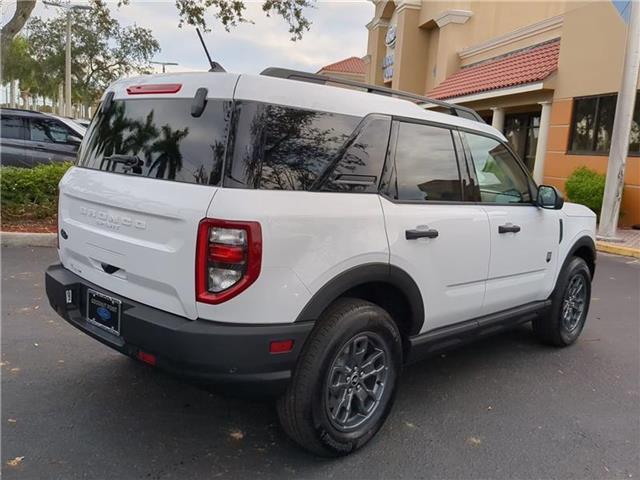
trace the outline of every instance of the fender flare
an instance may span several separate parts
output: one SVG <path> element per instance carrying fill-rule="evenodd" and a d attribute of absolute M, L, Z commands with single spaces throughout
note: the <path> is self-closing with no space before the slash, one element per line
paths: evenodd
<path fill-rule="evenodd" d="M 376 282 L 387 283 L 395 287 L 402 292 L 410 306 L 411 317 L 409 321 L 410 327 L 410 336 L 419 333 L 424 323 L 424 305 L 420 290 L 411 276 L 404 270 L 396 266 L 383 263 L 369 263 L 350 268 L 340 273 L 324 285 L 316 292 L 305 306 L 295 322 L 313 322 L 319 319 L 326 308 L 343 294 L 351 289 L 367 283 Z"/>
<path fill-rule="evenodd" d="M 595 243 L 592 238 L 587 235 L 583 235 L 576 240 L 569 249 L 562 264 L 558 270 L 555 279 L 554 287 L 549 297 L 550 299 L 553 298 L 556 292 L 558 282 L 562 272 L 566 267 L 577 250 L 583 247 L 587 247 L 592 252 L 593 258 L 593 266 L 589 265 L 592 281 L 595 271 L 597 253 Z"/>
<path fill-rule="evenodd" d="M 577 250 L 583 247 L 587 247 L 592 253 L 593 257 L 593 267 L 590 266 L 591 273 L 593 278 L 595 272 L 595 268 L 597 259 L 597 253 L 596 246 L 594 240 L 589 236 L 585 235 L 580 237 L 573 243 L 566 256 L 563 263 L 560 271 L 565 268 L 566 265 L 570 259 L 574 255 Z"/>

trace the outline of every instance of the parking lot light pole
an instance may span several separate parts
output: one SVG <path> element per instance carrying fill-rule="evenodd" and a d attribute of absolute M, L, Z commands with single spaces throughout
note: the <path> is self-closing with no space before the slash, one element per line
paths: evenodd
<path fill-rule="evenodd" d="M 636 92 L 640 69 L 640 1 L 629 1 L 630 13 L 621 86 L 617 99 L 606 177 L 606 181 L 599 225 L 598 236 L 601 240 L 618 241 L 617 232 L 621 202 L 623 192 L 626 161 L 628 154 L 630 134 L 636 97 Z"/>
<path fill-rule="evenodd" d="M 46 5 L 62 8 L 66 11 L 66 42 L 65 65 L 65 102 L 64 115 L 68 116 L 72 116 L 72 104 L 71 93 L 72 89 L 71 84 L 71 15 L 72 11 L 85 10 L 90 10 L 91 7 L 87 5 L 72 5 L 69 3 L 58 3 L 45 0 L 42 2 Z"/>
<path fill-rule="evenodd" d="M 166 73 L 166 67 L 167 65 L 172 66 L 176 66 L 179 64 L 175 62 L 169 62 L 153 61 L 148 62 L 151 64 L 162 65 L 162 73 Z"/>

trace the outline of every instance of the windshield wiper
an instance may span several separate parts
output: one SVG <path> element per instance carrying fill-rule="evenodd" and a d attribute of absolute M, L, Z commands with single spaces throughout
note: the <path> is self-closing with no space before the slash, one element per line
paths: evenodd
<path fill-rule="evenodd" d="M 115 170 L 115 166 L 118 164 L 123 164 L 123 170 L 128 171 L 129 168 L 133 173 L 137 174 L 141 174 L 142 172 L 143 161 L 136 155 L 126 155 L 114 154 L 116 155 L 104 156 L 101 163 L 106 161 L 111 168 L 111 171 Z M 109 170 L 108 166 L 106 170 Z"/>

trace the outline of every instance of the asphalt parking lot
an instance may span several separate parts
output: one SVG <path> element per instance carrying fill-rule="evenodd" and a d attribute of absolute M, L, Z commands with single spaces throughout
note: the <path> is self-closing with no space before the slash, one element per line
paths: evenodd
<path fill-rule="evenodd" d="M 600 254 L 588 324 L 577 344 L 561 351 L 536 344 L 528 326 L 406 368 L 393 413 L 378 436 L 359 453 L 339 460 L 316 459 L 291 444 L 280 430 L 272 405 L 215 395 L 115 353 L 66 324 L 49 307 L 43 288 L 43 270 L 57 258 L 54 249 L 7 248 L 2 251 L 2 465 L 3 478 L 101 479 L 274 478 L 437 478 L 460 479 L 483 478 L 638 478 L 640 474 L 640 260 Z"/>

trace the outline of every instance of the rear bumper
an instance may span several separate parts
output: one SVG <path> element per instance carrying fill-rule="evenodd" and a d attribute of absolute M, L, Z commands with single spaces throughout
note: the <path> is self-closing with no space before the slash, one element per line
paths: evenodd
<path fill-rule="evenodd" d="M 46 292 L 51 306 L 69 323 L 104 344 L 129 356 L 136 357 L 140 351 L 155 355 L 157 367 L 176 375 L 200 382 L 220 385 L 224 390 L 255 395 L 277 395 L 284 392 L 303 344 L 313 325 L 307 322 L 282 325 L 233 325 L 198 319 L 194 321 L 153 308 L 119 296 L 88 282 L 57 263 L 49 267 L 45 275 Z M 122 300 L 120 336 L 115 335 L 88 322 L 86 318 L 86 305 L 88 288 Z M 269 354 L 270 341 L 294 339 L 294 347 L 291 352 L 280 354 Z M 71 303 L 66 302 L 66 291 L 71 291 Z"/>

